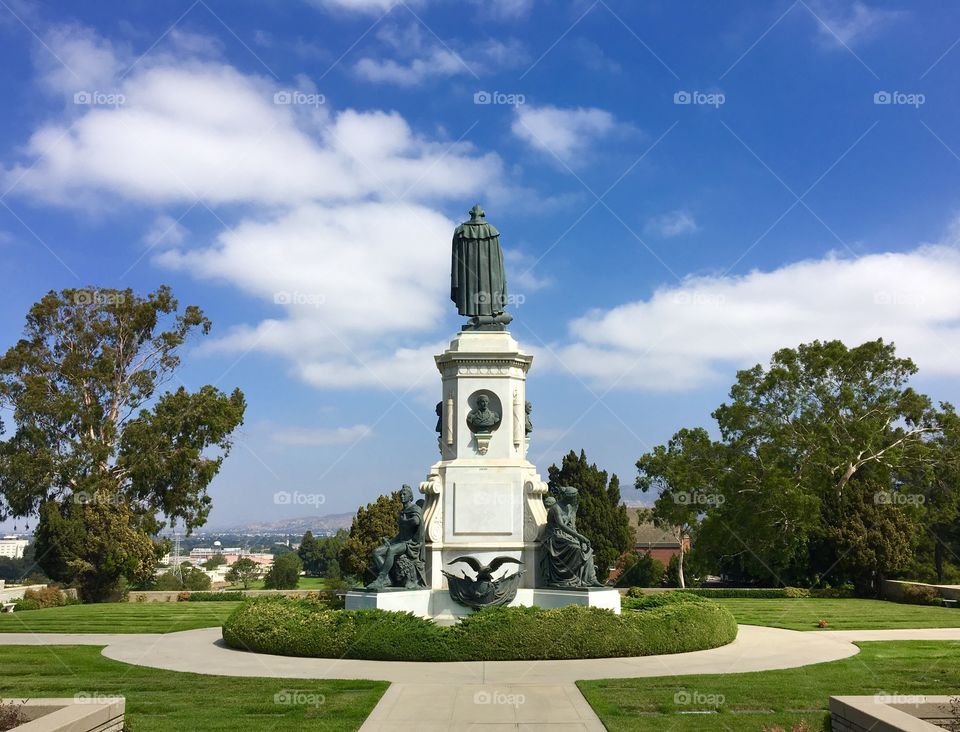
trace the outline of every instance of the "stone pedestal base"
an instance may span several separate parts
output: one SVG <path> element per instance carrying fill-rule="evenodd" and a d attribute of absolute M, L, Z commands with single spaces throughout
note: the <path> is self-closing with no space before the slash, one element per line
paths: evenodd
<path fill-rule="evenodd" d="M 430 618 L 442 625 L 454 624 L 457 619 L 475 612 L 453 601 L 447 590 L 395 590 L 378 591 L 352 590 L 346 594 L 346 609 L 378 609 L 402 612 L 410 612 L 421 617 Z M 620 593 L 612 588 L 586 588 L 582 589 L 519 589 L 511 606 L 538 606 L 546 609 L 562 607 L 568 605 L 578 605 L 608 609 L 620 615 Z"/>

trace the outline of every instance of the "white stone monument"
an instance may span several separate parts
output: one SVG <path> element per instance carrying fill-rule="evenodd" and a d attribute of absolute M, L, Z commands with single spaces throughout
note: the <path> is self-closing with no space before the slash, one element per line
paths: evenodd
<path fill-rule="evenodd" d="M 506 296 L 497 231 L 483 220 L 483 211 L 477 206 L 470 212 L 473 218 L 454 233 L 453 297 L 461 314 L 474 317 L 435 360 L 442 379 L 439 444 L 440 456 L 419 488 L 424 497 L 423 516 L 425 531 L 427 588 L 420 590 L 354 590 L 347 594 L 346 607 L 411 611 L 422 616 L 449 621 L 472 611 L 452 600 L 443 571 L 457 571 L 449 563 L 467 555 L 486 565 L 499 556 L 520 560 L 521 577 L 513 604 L 549 607 L 577 604 L 605 607 L 619 613 L 619 592 L 610 588 L 540 589 L 540 542 L 548 518 L 543 499 L 549 488 L 527 456 L 526 413 L 526 379 L 533 360 L 505 328 L 511 318 L 500 308 L 486 306 Z M 475 248 L 459 253 L 460 274 L 458 282 L 458 236 Z M 487 272 L 481 284 L 467 281 L 474 271 Z M 492 296 L 481 288 L 499 289 L 499 295 Z M 480 286 L 480 293 L 465 297 L 463 288 L 473 292 Z M 499 577 L 518 570 L 513 564 Z M 486 236 L 481 248 L 474 242 Z M 481 307 L 469 307 L 479 299 Z M 488 258 L 478 265 L 476 257 Z"/>

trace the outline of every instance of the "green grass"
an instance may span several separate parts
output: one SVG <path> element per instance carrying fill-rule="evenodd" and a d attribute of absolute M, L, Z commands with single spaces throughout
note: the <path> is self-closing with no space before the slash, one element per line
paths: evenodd
<path fill-rule="evenodd" d="M 780 724 L 788 730 L 803 719 L 811 730 L 822 730 L 828 715 L 828 700 L 831 695 L 871 695 L 879 693 L 908 696 L 957 693 L 960 688 L 960 642 L 911 642 L 860 642 L 861 653 L 849 659 L 788 670 L 737 674 L 587 681 L 578 682 L 579 687 L 608 730 L 651 731 L 721 730 L 758 731 Z M 700 701 L 685 704 L 679 694 Z M 698 711 L 713 712 L 708 714 L 690 713 Z"/>
<path fill-rule="evenodd" d="M 86 604 L 0 614 L 0 632 L 120 633 L 166 633 L 198 628 L 220 626 L 233 609 L 241 603 L 227 601 L 223 602 L 118 603 Z"/>
<path fill-rule="evenodd" d="M 727 608 L 739 623 L 799 630 L 816 630 L 817 620 L 824 619 L 829 622 L 828 630 L 960 627 L 960 609 L 913 605 L 866 599 L 745 599 L 741 598 L 711 599 Z"/>
<path fill-rule="evenodd" d="M 81 692 L 88 697 L 121 695 L 126 697 L 126 713 L 130 728 L 136 732 L 196 730 L 299 732 L 306 728 L 321 730 L 357 730 L 388 686 L 386 682 L 244 678 L 178 673 L 124 664 L 101 657 L 99 648 L 66 646 L 30 647 L 0 647 L 0 667 L 16 672 L 0 674 L 0 697 L 72 697 Z M 274 696 L 295 689 L 297 703 L 277 703 Z"/>

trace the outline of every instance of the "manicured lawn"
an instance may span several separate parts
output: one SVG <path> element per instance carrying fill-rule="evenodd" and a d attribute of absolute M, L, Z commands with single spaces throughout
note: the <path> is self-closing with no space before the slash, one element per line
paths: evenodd
<path fill-rule="evenodd" d="M 902 604 L 878 600 L 858 599 L 752 599 L 730 598 L 713 600 L 729 609 L 739 623 L 799 630 L 816 630 L 817 620 L 824 619 L 829 622 L 828 629 L 882 629 L 907 628 L 960 627 L 960 609 Z"/>
<path fill-rule="evenodd" d="M 911 642 L 860 642 L 861 653 L 845 660 L 788 670 L 738 674 L 685 676 L 642 679 L 618 679 L 577 682 L 580 689 L 609 730 L 651 731 L 719 730 L 758 731 L 779 724 L 786 729 L 805 719 L 811 731 L 824 729 L 830 695 L 871 695 L 879 693 L 902 696 L 960 693 L 960 642 Z"/>
<path fill-rule="evenodd" d="M 0 673 L 0 698 L 72 697 L 80 693 L 88 697 L 121 695 L 126 697 L 126 712 L 130 728 L 136 732 L 184 730 L 260 730 L 300 732 L 305 728 L 321 730 L 357 730 L 388 686 L 385 682 L 246 678 L 177 673 L 124 664 L 101 657 L 99 648 L 67 646 L 29 647 L 0 647 L 0 667 L 12 673 Z"/>
<path fill-rule="evenodd" d="M 0 632 L 166 633 L 197 628 L 219 626 L 240 602 L 181 602 L 159 603 L 124 603 L 76 605 L 0 614 Z"/>

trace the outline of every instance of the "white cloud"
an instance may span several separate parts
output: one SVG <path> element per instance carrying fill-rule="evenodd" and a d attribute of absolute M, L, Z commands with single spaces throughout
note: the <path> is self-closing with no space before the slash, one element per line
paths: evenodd
<path fill-rule="evenodd" d="M 672 391 L 731 381 L 735 369 L 766 361 L 777 349 L 815 340 L 841 339 L 850 346 L 878 338 L 895 342 L 901 355 L 912 357 L 926 374 L 960 375 L 960 352 L 955 348 L 960 330 L 960 249 L 944 244 L 921 247 L 906 253 L 871 254 L 852 259 L 834 257 L 798 262 L 769 272 L 755 271 L 747 275 L 690 277 L 678 285 L 659 288 L 650 298 L 592 312 L 570 323 L 571 344 L 554 348 L 554 355 L 543 358 L 555 369 L 567 368 L 607 386 Z"/>
<path fill-rule="evenodd" d="M 699 228 L 692 214 L 685 210 L 676 210 L 652 218 L 646 222 L 644 229 L 645 233 L 654 233 L 666 238 L 670 238 L 684 234 L 696 232 Z"/>
<path fill-rule="evenodd" d="M 861 41 L 867 40 L 906 15 L 903 11 L 873 8 L 858 0 L 852 4 L 831 2 L 821 2 L 814 5 L 813 9 L 817 16 L 817 28 L 819 37 L 822 43 L 829 47 L 841 48 L 845 46 L 852 46 Z"/>
<path fill-rule="evenodd" d="M 148 247 L 176 246 L 183 242 L 188 232 L 184 226 L 177 220 L 167 215 L 159 215 L 144 236 L 143 241 Z"/>
<path fill-rule="evenodd" d="M 92 30 L 79 26 L 57 26 L 49 32 L 44 42 L 46 47 L 41 46 L 35 50 L 35 61 L 39 70 L 41 83 L 48 89 L 72 99 L 74 93 L 82 91 L 96 91 L 107 92 L 113 90 L 117 76 L 129 60 L 129 51 L 117 49 L 108 41 L 96 35 Z"/>
<path fill-rule="evenodd" d="M 510 294 L 521 294 L 535 292 L 552 284 L 552 279 L 546 275 L 538 276 L 534 271 L 540 263 L 532 256 L 516 248 L 509 248 L 504 253 L 507 281 L 509 285 Z"/>
<path fill-rule="evenodd" d="M 325 446 L 351 444 L 371 436 L 373 432 L 371 427 L 361 424 L 348 427 L 324 428 L 290 428 L 277 430 L 271 435 L 274 441 L 281 444 L 299 446 Z"/>
<path fill-rule="evenodd" d="M 449 239 L 454 223 L 428 208 L 416 204 L 366 202 L 328 206 L 317 203 L 304 204 L 278 217 L 244 221 L 220 235 L 217 245 L 200 250 L 168 250 L 154 260 L 164 266 L 182 270 L 202 279 L 224 279 L 260 301 L 273 303 L 284 316 L 237 328 L 207 346 L 207 350 L 236 353 L 256 351 L 285 357 L 298 377 L 316 386 L 406 388 L 433 369 L 432 356 L 438 344 L 423 347 L 415 340 L 436 327 L 447 310 Z"/>
<path fill-rule="evenodd" d="M 182 67 L 165 64 L 136 70 L 119 87 L 124 102 L 118 106 L 86 106 L 71 128 L 64 122 L 44 125 L 32 135 L 26 147 L 27 162 L 12 166 L 2 177 L 10 184 L 16 181 L 17 190 L 62 205 L 88 206 L 105 192 L 117 197 L 151 203 L 203 201 L 212 205 L 239 202 L 288 205 L 309 200 L 348 200 L 366 197 L 462 197 L 477 189 L 496 189 L 502 166 L 496 154 L 478 155 L 466 142 L 452 145 L 421 139 L 398 113 L 347 110 L 329 115 L 315 107 L 273 103 L 277 86 L 222 64 L 196 62 Z M 459 174 L 467 166 L 471 176 Z"/>
<path fill-rule="evenodd" d="M 152 261 L 162 266 L 186 271 L 195 278 L 228 283 L 277 313 L 258 321 L 237 325 L 203 349 L 223 353 L 265 352 L 285 359 L 296 376 L 315 385 L 404 389 L 434 372 L 432 355 L 444 346 L 429 335 L 448 311 L 449 241 L 455 223 L 434 209 L 438 199 L 476 200 L 481 193 L 488 200 L 502 196 L 503 167 L 498 155 L 477 153 L 469 144 L 426 138 L 414 132 L 400 114 L 385 111 L 331 110 L 275 102 L 276 84 L 202 57 L 178 61 L 172 54 L 149 55 L 118 83 L 123 104 L 70 109 L 66 117 L 44 124 L 30 137 L 23 160 L 0 173 L 0 178 L 17 182 L 15 194 L 66 207 L 107 208 L 125 200 L 156 209 L 145 241 L 162 245 Z M 214 242 L 188 241 L 187 232 L 162 212 L 176 204 L 191 205 L 199 200 L 227 222 Z M 85 30 L 59 39 L 64 48 L 109 48 Z M 101 59 L 91 67 L 91 78 L 124 66 Z M 181 43 L 204 52 L 205 43 L 193 37 Z M 310 93 L 310 84 L 298 79 L 295 88 Z M 70 96 L 74 87 L 66 82 L 57 90 Z M 241 221 L 232 204 L 243 204 Z"/>
<path fill-rule="evenodd" d="M 566 161 L 588 149 L 596 140 L 613 132 L 617 126 L 616 120 L 610 112 L 597 108 L 561 108 L 549 106 L 518 105 L 516 109 L 512 130 L 514 134 L 538 150 Z"/>
<path fill-rule="evenodd" d="M 353 67 L 354 74 L 367 81 L 412 86 L 420 84 L 432 78 L 441 78 L 459 75 L 475 76 L 521 65 L 527 61 L 527 53 L 517 39 L 472 41 L 467 43 L 452 42 L 448 46 L 440 42 L 431 34 L 425 32 L 419 22 L 405 25 L 385 24 L 377 30 L 376 37 L 382 47 L 375 55 L 362 57 Z M 387 58 L 387 50 L 397 58 Z"/>
<path fill-rule="evenodd" d="M 311 5 L 330 10 L 364 13 L 369 14 L 382 14 L 387 12 L 398 5 L 402 4 L 403 0 L 307 0 Z M 413 1 L 412 5 L 418 5 L 419 3 Z"/>
<path fill-rule="evenodd" d="M 369 57 L 361 58 L 354 66 L 354 72 L 366 81 L 394 83 L 403 86 L 413 86 L 433 77 L 446 77 L 469 72 L 469 68 L 457 54 L 441 47 L 431 49 L 427 56 L 416 58 L 404 63 L 391 59 L 382 60 Z"/>

